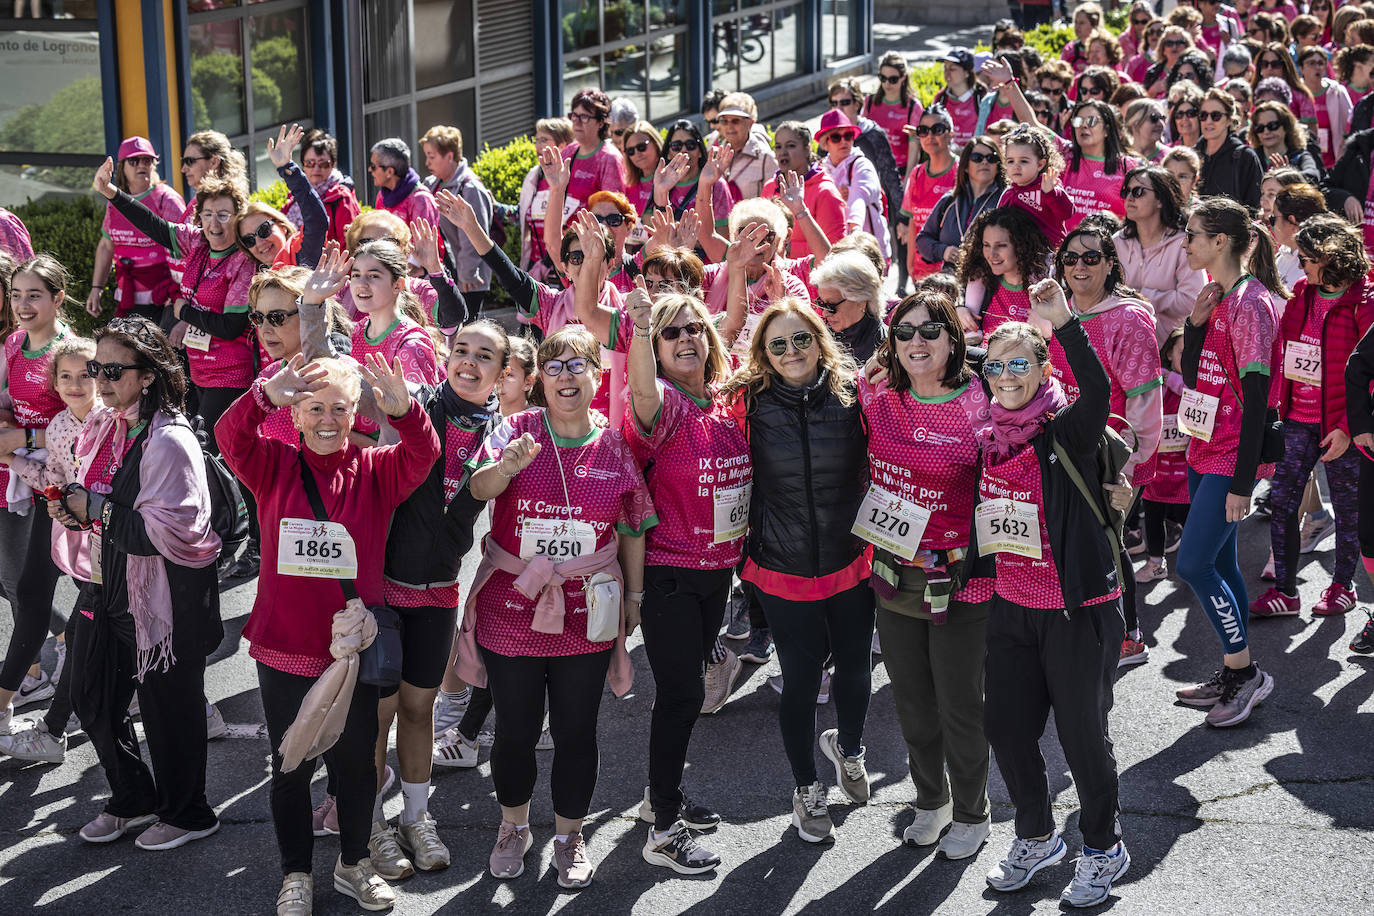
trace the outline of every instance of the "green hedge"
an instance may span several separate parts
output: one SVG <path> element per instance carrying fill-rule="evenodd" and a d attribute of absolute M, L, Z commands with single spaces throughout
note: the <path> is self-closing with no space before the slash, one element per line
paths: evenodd
<path fill-rule="evenodd" d="M 514 139 L 504 146 L 494 148 L 487 145 L 472 163 L 472 170 L 491 192 L 496 202 L 510 206 L 517 206 L 525 177 L 539 162 L 533 137 L 523 136 Z M 521 258 L 520 226 L 509 224 L 506 228 L 506 240 L 503 249 L 512 262 L 519 266 Z M 487 302 L 498 307 L 513 304 L 503 288 L 493 282 Z"/>

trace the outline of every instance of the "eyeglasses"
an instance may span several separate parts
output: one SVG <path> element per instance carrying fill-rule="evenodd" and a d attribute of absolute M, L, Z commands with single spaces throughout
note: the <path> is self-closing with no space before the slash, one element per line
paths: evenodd
<path fill-rule="evenodd" d="M 1097 126 L 1101 123 L 1101 119 L 1097 116 L 1092 115 L 1088 116 L 1079 116 L 1072 119 L 1072 126 L 1076 128 L 1092 128 Z"/>
<path fill-rule="evenodd" d="M 827 301 L 818 297 L 813 300 L 813 304 L 818 308 L 827 313 L 832 314 L 837 313 L 839 307 L 847 300 L 843 298 L 832 301 Z"/>
<path fill-rule="evenodd" d="M 683 281 L 663 278 L 656 280 L 646 278 L 646 289 L 652 292 L 664 293 L 685 290 L 686 285 Z"/>
<path fill-rule="evenodd" d="M 118 382 L 126 370 L 138 370 L 142 367 L 137 365 L 114 363 L 101 363 L 95 360 L 91 360 L 86 363 L 87 375 L 94 380 L 102 375 L 108 380 L 114 382 Z"/>
<path fill-rule="evenodd" d="M 626 222 L 626 217 L 620 212 L 613 213 L 604 215 L 594 214 L 594 217 L 598 223 L 606 225 L 612 228 L 617 228 Z"/>
<path fill-rule="evenodd" d="M 985 361 L 983 369 L 983 376 L 990 380 L 1000 377 L 1005 369 L 1016 377 L 1024 377 L 1028 375 L 1031 367 L 1030 359 L 1019 357 L 1004 361 Z"/>
<path fill-rule="evenodd" d="M 639 154 L 645 152 L 654 143 L 648 139 L 638 144 L 626 146 L 626 152 L 632 154 Z"/>
<path fill-rule="evenodd" d="M 836 99 L 833 98 L 828 101 L 831 108 L 852 106 L 856 104 L 856 100 L 852 98 Z"/>
<path fill-rule="evenodd" d="M 889 85 L 897 85 L 902 81 L 903 77 L 901 76 L 894 76 L 880 75 L 879 78 L 882 83 Z"/>
<path fill-rule="evenodd" d="M 584 124 L 590 122 L 603 120 L 596 115 L 577 112 L 571 112 L 568 117 L 573 122 L 579 124 Z"/>
<path fill-rule="evenodd" d="M 1083 264 L 1090 267 L 1096 266 L 1102 262 L 1103 254 L 1100 250 L 1089 250 L 1082 252 L 1065 251 L 1061 256 L 1061 261 L 1064 266 L 1069 267 L 1076 266 L 1081 259 Z"/>
<path fill-rule="evenodd" d="M 1137 185 L 1122 189 L 1122 198 L 1139 199 L 1147 194 L 1153 193 L 1153 188 L 1146 185 Z"/>
<path fill-rule="evenodd" d="M 891 336 L 900 342 L 910 342 L 918 332 L 923 340 L 933 341 L 939 338 L 945 327 L 941 322 L 930 320 L 916 326 L 906 322 L 895 325 L 891 328 Z"/>
<path fill-rule="evenodd" d="M 1203 121 L 1221 122 L 1225 120 L 1229 120 L 1229 116 L 1225 112 L 1212 110 L 1214 111 L 1200 111 L 1200 119 Z"/>
<path fill-rule="evenodd" d="M 1162 47 L 1182 47 L 1187 45 L 1188 43 L 1186 39 L 1176 38 L 1172 38 L 1162 41 Z"/>
<path fill-rule="evenodd" d="M 200 216 L 202 221 L 211 220 L 223 224 L 227 223 L 233 220 L 236 214 L 232 211 L 210 211 L 206 210 L 201 212 Z"/>
<path fill-rule="evenodd" d="M 1196 119 L 1199 115 L 1199 109 L 1195 108 L 1177 108 L 1174 113 L 1175 120 L 1184 119 Z"/>
<path fill-rule="evenodd" d="M 659 334 L 662 339 L 668 341 L 675 341 L 683 334 L 693 337 L 703 334 L 705 330 L 705 324 L 699 321 L 693 321 L 681 326 L 665 326 Z"/>
<path fill-rule="evenodd" d="M 1099 98 L 1105 96 L 1106 92 L 1104 87 L 1093 85 L 1081 85 L 1079 91 L 1080 96 L 1086 95 Z"/>
<path fill-rule="evenodd" d="M 136 166 L 146 165 L 151 166 L 155 164 L 157 160 L 155 156 L 145 156 L 136 156 L 128 157 L 125 161 Z"/>
<path fill-rule="evenodd" d="M 915 128 L 915 134 L 919 137 L 924 137 L 930 135 L 938 136 L 949 132 L 949 126 L 942 123 L 931 125 L 920 125 Z"/>
<path fill-rule="evenodd" d="M 181 165 L 185 168 L 191 168 L 196 162 L 203 161 L 207 161 L 213 157 L 206 156 L 183 156 L 181 160 Z"/>
<path fill-rule="evenodd" d="M 1276 58 L 1270 58 L 1266 59 L 1262 59 L 1258 65 L 1260 70 L 1266 70 L 1270 69 L 1281 70 L 1283 69 L 1282 61 Z"/>
<path fill-rule="evenodd" d="M 995 163 L 999 161 L 999 155 L 995 152 L 990 152 L 986 153 L 974 151 L 970 153 L 969 158 L 970 163 L 980 164 L 983 163 Z M 1040 116 L 1038 112 L 1036 116 Z"/>
<path fill-rule="evenodd" d="M 575 266 L 579 266 L 583 264 L 585 259 L 585 252 L 578 250 L 580 251 L 572 251 L 567 255 L 566 260 L 569 265 Z"/>
<path fill-rule="evenodd" d="M 789 337 L 779 337 L 769 340 L 766 345 L 769 352 L 775 356 L 782 356 L 789 350 L 789 342 L 799 352 L 809 350 L 814 342 L 814 335 L 807 331 L 799 331 L 794 333 Z"/>
<path fill-rule="evenodd" d="M 1257 133 L 1267 133 L 1282 130 L 1284 126 L 1281 120 L 1274 120 L 1263 122 L 1254 121 L 1254 128 Z"/>
<path fill-rule="evenodd" d="M 264 313 L 252 309 L 248 314 L 250 322 L 256 327 L 260 327 L 265 323 L 275 327 L 282 327 L 287 319 L 298 314 L 300 309 L 294 309 L 290 311 L 276 309 Z"/>
<path fill-rule="evenodd" d="M 590 365 L 589 361 L 582 357 L 576 357 L 566 360 L 551 360 L 543 364 L 541 368 L 544 375 L 550 378 L 556 378 L 563 374 L 565 370 L 573 375 L 578 376 L 582 375 L 586 372 Z"/>
<path fill-rule="evenodd" d="M 242 246 L 250 249 L 256 245 L 258 241 L 263 241 L 270 237 L 274 225 L 272 219 L 267 219 L 260 224 L 257 229 L 247 234 L 240 234 L 239 241 Z"/>
<path fill-rule="evenodd" d="M 699 146 L 700 141 L 694 140 L 675 140 L 668 144 L 669 150 L 676 153 L 685 150 L 694 149 Z"/>

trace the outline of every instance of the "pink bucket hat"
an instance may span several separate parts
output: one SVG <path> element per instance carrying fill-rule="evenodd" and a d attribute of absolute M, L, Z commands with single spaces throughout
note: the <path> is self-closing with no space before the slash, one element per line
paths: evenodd
<path fill-rule="evenodd" d="M 826 134 L 832 131 L 839 130 L 857 136 L 859 132 L 857 128 L 839 108 L 832 108 L 823 113 L 820 121 L 820 125 L 814 135 L 817 142 L 822 141 Z"/>

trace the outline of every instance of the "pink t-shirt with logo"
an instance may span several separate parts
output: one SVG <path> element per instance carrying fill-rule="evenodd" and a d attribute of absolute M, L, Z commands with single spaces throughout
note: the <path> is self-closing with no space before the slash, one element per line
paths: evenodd
<path fill-rule="evenodd" d="M 1113 213 L 1119 219 L 1124 218 L 1125 210 L 1121 190 L 1126 174 L 1138 164 L 1135 158 L 1127 156 L 1119 157 L 1117 172 L 1110 174 L 1105 174 L 1105 160 L 1083 154 L 1077 170 L 1067 169 L 1061 181 L 1073 204 L 1073 211 L 1066 222 L 1066 230 L 1072 230 L 1089 214 L 1105 211 Z M 1072 151 L 1066 154 L 1066 161 L 1072 164 Z"/>
<path fill-rule="evenodd" d="M 1271 368 L 1282 358 L 1278 336 L 1278 313 L 1272 294 L 1260 281 L 1247 275 L 1216 306 L 1210 318 L 1198 367 L 1197 390 L 1220 399 L 1210 442 L 1193 437 L 1188 445 L 1188 465 L 1198 473 L 1230 476 L 1234 471 L 1240 440 L 1242 410 L 1238 395 L 1243 375 L 1258 371 L 1272 379 Z M 1263 478 L 1273 475 L 1274 464 L 1261 464 L 1256 477 Z M 1276 406 L 1277 389 L 1272 385 L 1268 405 Z"/>
<path fill-rule="evenodd" d="M 1305 423 L 1322 424 L 1322 386 L 1292 380 L 1290 399 L 1285 412 L 1286 419 Z M 1339 300 L 1340 296 L 1327 297 L 1318 289 L 1312 299 L 1312 306 L 1307 313 L 1298 342 L 1314 346 L 1320 350 L 1322 346 L 1322 330 L 1325 319 L 1330 310 Z M 1283 363 L 1279 363 L 1276 367 L 1281 372 Z M 1286 349 L 1288 342 L 1283 340 L 1282 344 Z"/>
<path fill-rule="evenodd" d="M 579 155 L 579 147 L 576 142 L 569 144 L 562 152 L 563 158 L 569 162 L 570 179 L 565 198 L 577 201 L 576 211 L 585 208 L 588 198 L 597 191 L 625 192 L 625 184 L 623 155 L 609 140 L 603 142 L 589 155 Z"/>
<path fill-rule="evenodd" d="M 881 127 L 888 139 L 899 172 L 905 172 L 908 164 L 909 146 L 910 140 L 904 129 L 907 125 L 918 126 L 923 113 L 921 102 L 913 96 L 908 102 L 890 102 L 884 98 L 876 104 L 866 103 L 863 114 Z"/>
<path fill-rule="evenodd" d="M 640 537 L 658 523 L 652 499 L 630 448 L 619 430 L 595 427 L 584 440 L 560 440 L 550 431 L 543 408 L 533 408 L 508 418 L 487 439 L 467 466 L 474 469 L 499 459 L 505 445 L 528 432 L 541 446 L 540 453 L 492 503 L 491 537 L 507 552 L 519 556 L 524 519 L 566 519 L 591 524 L 598 550 L 614 540 L 618 533 Z M 563 634 L 549 634 L 532 631 L 535 602 L 515 589 L 513 575 L 496 569 L 476 597 L 479 616 L 475 634 L 478 645 L 505 656 L 536 657 L 565 656 L 609 650 L 611 643 L 591 643 L 586 637 L 586 601 L 582 579 L 574 578 L 563 584 L 566 611 Z"/>
<path fill-rule="evenodd" d="M 914 243 L 915 236 L 921 232 L 940 199 L 954 188 L 958 170 L 956 159 L 946 170 L 935 175 L 928 174 L 928 164 L 914 167 L 908 176 L 901 206 L 902 214 L 910 216 L 909 237 L 912 241 L 908 246 L 908 273 L 914 280 L 941 270 L 942 263 L 927 263 L 920 255 Z"/>
<path fill-rule="evenodd" d="M 1031 311 L 1026 283 L 1015 286 L 1006 283 L 997 277 L 994 282 L 998 284 L 992 298 L 982 316 L 982 328 L 985 341 L 1001 324 L 1013 321 L 1020 322 L 1028 322 Z"/>
<path fill-rule="evenodd" d="M 649 491 L 660 521 L 647 535 L 646 564 L 705 570 L 732 568 L 743 557 L 744 530 L 736 537 L 717 542 L 717 497 L 729 506 L 742 505 L 728 500 L 752 482 L 752 465 L 748 442 L 732 415 L 716 400 L 699 401 L 673 384 L 662 380 L 657 383 L 662 406 L 651 431 L 644 432 L 630 410 L 625 415 L 623 431 L 638 462 L 645 471 Z M 730 523 L 728 513 L 722 521 L 728 534 Z"/>
<path fill-rule="evenodd" d="M 533 311 L 517 308 L 517 318 L 522 322 L 536 326 L 546 336 L 569 324 L 579 324 L 574 312 L 574 289 L 570 286 L 561 290 L 536 281 Z M 601 355 L 603 370 L 602 380 L 591 406 L 611 418 L 616 426 L 625 409 L 626 367 L 624 352 L 617 353 L 605 346 L 608 341 L 602 341 L 603 348 Z M 598 297 L 598 306 L 620 313 L 624 308 L 625 296 L 611 281 L 603 285 Z"/>
<path fill-rule="evenodd" d="M 258 263 L 237 246 L 221 252 L 212 252 L 199 227 L 187 224 L 177 224 L 170 227 L 174 231 L 172 259 L 181 259 L 183 269 L 179 294 L 188 303 L 187 307 L 217 314 L 245 313 L 249 311 L 248 291 Z M 199 387 L 247 388 L 257 371 L 253 355 L 253 330 L 250 323 L 241 334 L 231 339 L 210 336 L 208 351 L 186 346 L 192 383 Z"/>
<path fill-rule="evenodd" d="M 145 269 L 169 264 L 168 250 L 143 234 L 111 204 L 107 206 L 101 229 L 102 235 L 113 243 L 116 272 L 124 270 L 126 266 L 122 262 L 127 259 L 135 269 Z M 186 208 L 185 203 L 179 194 L 167 183 L 158 183 L 133 199 L 143 203 L 148 209 L 170 223 L 179 222 Z M 150 291 L 157 285 L 136 278 L 132 281 L 137 305 L 151 303 Z M 116 299 L 120 306 L 120 314 L 125 314 L 134 303 L 123 303 L 123 283 L 116 287 Z"/>
<path fill-rule="evenodd" d="M 747 286 L 748 308 L 745 326 L 736 339 L 732 352 L 740 356 L 746 353 L 755 328 L 761 315 L 772 301 L 767 289 L 767 273 Z M 708 310 L 713 314 L 725 312 L 728 301 L 728 265 L 724 263 L 707 264 L 704 269 L 703 294 Z M 781 269 L 785 295 L 810 301 L 810 294 L 804 282 L 792 272 L 782 268 L 783 260 L 778 258 L 774 264 Z"/>
<path fill-rule="evenodd" d="M 434 342 L 426 330 L 402 314 L 376 338 L 369 337 L 370 319 L 359 322 L 353 330 L 351 356 L 360 363 L 366 365 L 368 355 L 376 354 L 390 366 L 394 360 L 399 359 L 403 374 L 407 382 L 414 384 L 437 384 L 443 379 Z"/>
<path fill-rule="evenodd" d="M 57 335 L 49 344 L 39 351 L 24 350 L 28 332 L 20 329 L 14 331 L 4 340 L 3 349 L 7 375 L 5 383 L 10 396 L 16 425 L 26 429 L 45 429 L 56 415 L 65 409 L 65 404 L 53 389 L 50 380 L 51 349 L 53 345 L 67 334 L 67 327 L 59 321 Z M 6 505 L 4 495 L 10 479 L 10 468 L 0 466 L 0 506 Z"/>
<path fill-rule="evenodd" d="M 953 122 L 952 144 L 956 149 L 961 148 L 971 140 L 979 118 L 978 102 L 980 95 L 970 90 L 963 99 L 957 99 L 947 90 L 941 90 L 937 100 L 945 106 Z"/>

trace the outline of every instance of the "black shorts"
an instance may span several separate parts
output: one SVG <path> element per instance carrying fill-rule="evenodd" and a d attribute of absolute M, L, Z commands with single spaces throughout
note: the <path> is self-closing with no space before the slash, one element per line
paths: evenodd
<path fill-rule="evenodd" d="M 409 685 L 424 689 L 438 688 L 441 683 L 449 660 L 457 619 L 457 608 L 439 607 L 393 607 L 399 616 L 402 648 L 402 680 Z M 383 698 L 398 692 L 399 687 L 380 691 Z"/>

